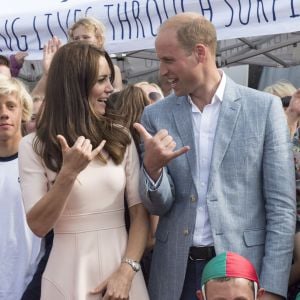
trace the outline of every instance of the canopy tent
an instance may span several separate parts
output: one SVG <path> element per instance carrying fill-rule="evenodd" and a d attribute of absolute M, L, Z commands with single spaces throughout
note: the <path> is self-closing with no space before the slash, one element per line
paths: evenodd
<path fill-rule="evenodd" d="M 217 63 L 219 67 L 230 66 L 244 64 L 254 64 L 273 67 L 290 67 L 300 64 L 300 48 L 298 44 L 300 43 L 300 32 L 292 32 L 294 33 L 278 34 L 265 36 L 244 38 L 239 38 L 219 41 L 217 55 Z M 149 50 L 131 51 L 126 54 L 126 57 L 145 59 L 152 61 L 156 61 L 157 59 L 154 50 L 148 49 Z M 119 56 L 119 60 L 122 60 L 124 57 Z"/>
<path fill-rule="evenodd" d="M 217 62 L 220 67 L 243 64 L 255 64 L 286 67 L 299 64 L 300 59 L 298 43 L 300 42 L 299 26 L 300 10 L 300 2 L 295 0 L 133 0 L 55 0 L 47 1 L 29 0 L 25 1 L 17 0 L 11 0 L 9 6 L 2 7 L 0 14 L 0 53 L 6 55 L 20 51 L 25 51 L 29 53 L 28 60 L 41 59 L 43 46 L 53 35 L 58 36 L 63 42 L 67 42 L 67 30 L 75 21 L 84 16 L 93 16 L 101 20 L 106 28 L 106 42 L 105 46 L 109 52 L 117 54 L 115 60 L 128 76 L 152 72 L 158 69 L 158 64 L 154 50 L 154 41 L 159 25 L 170 16 L 185 11 L 192 11 L 200 13 L 213 22 L 216 27 L 219 42 Z"/>

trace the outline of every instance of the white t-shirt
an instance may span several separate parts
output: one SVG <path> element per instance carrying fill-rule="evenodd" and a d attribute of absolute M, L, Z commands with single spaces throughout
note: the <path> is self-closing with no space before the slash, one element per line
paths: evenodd
<path fill-rule="evenodd" d="M 17 154 L 13 156 L 4 158 L 0 158 L 0 300 L 17 300 L 21 299 L 23 293 L 32 278 L 37 267 L 41 245 L 41 239 L 34 235 L 29 228 L 27 224 L 21 193 L 19 182 L 18 159 Z"/>

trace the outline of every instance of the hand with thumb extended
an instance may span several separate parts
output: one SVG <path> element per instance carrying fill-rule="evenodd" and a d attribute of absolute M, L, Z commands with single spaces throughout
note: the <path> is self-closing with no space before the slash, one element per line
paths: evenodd
<path fill-rule="evenodd" d="M 138 132 L 142 140 L 144 141 L 148 139 L 152 138 L 152 135 L 146 130 L 142 124 L 138 123 L 134 123 L 134 127 Z"/>
<path fill-rule="evenodd" d="M 175 151 L 176 144 L 172 137 L 165 128 L 159 131 L 153 136 L 146 130 L 142 124 L 138 123 L 134 123 L 134 127 L 138 132 L 140 136 L 144 143 L 144 160 L 143 162 L 145 169 L 150 177 L 155 181 L 158 179 L 162 171 L 162 168 L 167 165 L 170 161 L 187 152 L 190 148 L 189 146 L 185 146 Z"/>
<path fill-rule="evenodd" d="M 57 138 L 60 144 L 62 151 L 63 152 L 69 149 L 70 148 L 64 136 L 62 135 L 57 135 Z"/>
<path fill-rule="evenodd" d="M 91 161 L 100 153 L 104 146 L 106 141 L 104 139 L 93 151 L 91 141 L 82 136 L 78 137 L 73 146 L 71 148 L 68 144 L 64 136 L 60 135 L 57 135 L 57 138 L 62 150 L 63 160 L 62 168 L 66 169 L 74 174 L 79 174 L 89 163 Z"/>

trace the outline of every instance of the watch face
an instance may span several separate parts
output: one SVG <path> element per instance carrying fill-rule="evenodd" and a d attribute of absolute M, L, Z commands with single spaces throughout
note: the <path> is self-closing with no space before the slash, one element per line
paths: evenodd
<path fill-rule="evenodd" d="M 125 258 L 122 259 L 122 262 L 129 264 L 135 272 L 138 272 L 140 269 L 141 268 L 139 263 L 135 261 L 134 261 L 131 259 L 125 257 Z"/>
<path fill-rule="evenodd" d="M 140 265 L 138 263 L 134 262 L 133 263 L 133 267 L 135 271 L 139 271 L 140 269 Z"/>

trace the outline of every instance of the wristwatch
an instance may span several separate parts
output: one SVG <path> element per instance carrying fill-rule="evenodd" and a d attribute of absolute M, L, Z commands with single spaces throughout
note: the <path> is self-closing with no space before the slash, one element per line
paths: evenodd
<path fill-rule="evenodd" d="M 122 259 L 122 263 L 126 263 L 130 265 L 135 272 L 138 272 L 141 268 L 140 263 L 136 261 L 135 261 L 132 259 L 125 257 Z"/>

